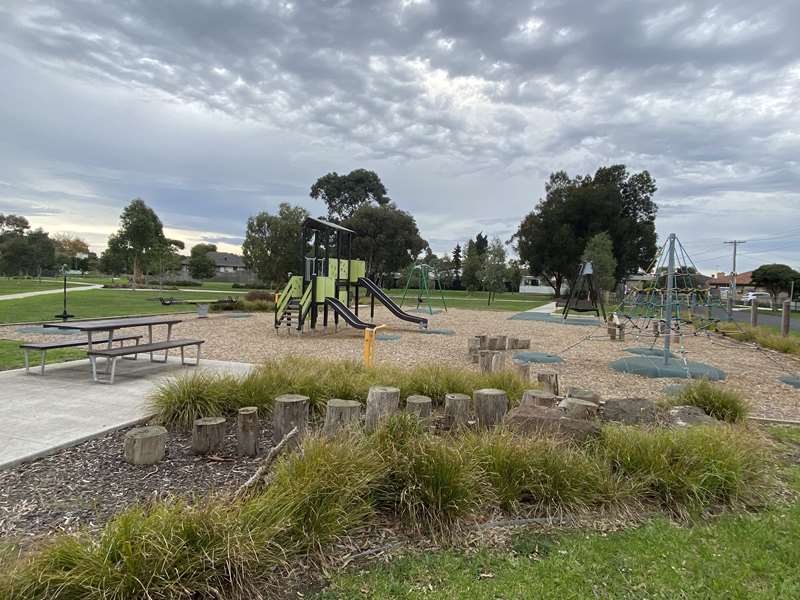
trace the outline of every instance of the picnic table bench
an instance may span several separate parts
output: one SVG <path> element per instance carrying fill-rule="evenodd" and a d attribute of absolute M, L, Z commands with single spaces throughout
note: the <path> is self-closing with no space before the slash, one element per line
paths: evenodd
<path fill-rule="evenodd" d="M 163 341 L 132 346 L 92 350 L 87 352 L 92 366 L 92 374 L 94 382 L 113 384 L 115 376 L 116 363 L 118 359 L 132 354 L 145 353 L 151 353 L 151 358 L 153 352 L 165 351 L 165 353 L 170 349 L 179 348 L 181 353 L 181 365 L 197 366 L 200 361 L 200 349 L 205 340 L 191 339 L 172 339 Z M 102 379 L 98 377 L 96 365 L 97 357 L 103 357 L 111 362 L 109 379 Z M 186 363 L 184 350 L 188 346 L 196 346 L 196 357 L 194 363 Z M 166 354 L 163 360 L 150 359 L 154 362 L 167 362 Z"/>
<path fill-rule="evenodd" d="M 88 346 L 90 342 L 87 338 L 80 340 L 70 340 L 50 342 L 32 343 L 24 343 L 19 346 L 24 352 L 25 369 L 26 374 L 30 374 L 29 351 L 39 351 L 41 354 L 41 364 L 40 369 L 41 375 L 44 375 L 45 369 L 46 351 L 53 349 L 57 349 Z M 124 346 L 124 342 L 135 340 L 137 346 L 143 335 L 127 335 L 101 340 L 93 340 L 91 343 L 96 344 L 107 344 L 110 346 L 112 342 L 120 342 L 120 347 Z"/>

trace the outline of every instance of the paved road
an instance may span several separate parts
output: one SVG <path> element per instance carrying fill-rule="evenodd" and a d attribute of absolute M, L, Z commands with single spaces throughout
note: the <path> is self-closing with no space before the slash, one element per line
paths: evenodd
<path fill-rule="evenodd" d="M 44 295 L 59 294 L 63 294 L 63 287 L 55 289 L 16 293 L 12 294 L 0 295 L 0 301 L 19 299 Z M 67 287 L 67 292 L 84 291 L 94 289 L 100 289 L 104 286 L 97 284 L 88 284 L 77 287 Z"/>

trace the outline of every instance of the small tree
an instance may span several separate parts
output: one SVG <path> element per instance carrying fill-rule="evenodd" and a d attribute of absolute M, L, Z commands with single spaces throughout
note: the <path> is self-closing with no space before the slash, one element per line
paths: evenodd
<path fill-rule="evenodd" d="M 505 291 L 506 265 L 506 252 L 502 242 L 498 238 L 494 238 L 489 244 L 485 254 L 485 260 L 482 268 L 478 274 L 485 290 L 489 292 L 488 302 L 490 305 L 494 294 Z"/>
<path fill-rule="evenodd" d="M 752 282 L 755 286 L 762 287 L 769 292 L 775 302 L 779 293 L 790 290 L 792 282 L 800 279 L 800 274 L 789 266 L 784 264 L 767 264 L 759 267 L 752 273 Z"/>
<path fill-rule="evenodd" d="M 613 251 L 613 243 L 610 236 L 606 232 L 602 232 L 591 237 L 588 241 L 584 250 L 582 257 L 582 262 L 591 262 L 596 281 L 599 288 L 606 291 L 612 291 L 616 285 L 615 274 L 617 263 Z"/>
<path fill-rule="evenodd" d="M 210 244 L 198 244 L 192 247 L 188 266 L 191 277 L 200 280 L 213 278 L 216 272 L 216 265 L 214 260 L 207 253 L 217 251 L 216 245 Z"/>
<path fill-rule="evenodd" d="M 254 271 L 264 284 L 280 286 L 286 283 L 289 271 L 297 273 L 303 266 L 299 257 L 301 239 L 302 223 L 310 215 L 304 208 L 291 206 L 287 203 L 280 203 L 277 216 L 264 211 L 248 219 L 245 239 L 242 247 L 245 264 L 250 270 Z"/>
<path fill-rule="evenodd" d="M 466 253 L 463 263 L 461 282 L 463 287 L 469 292 L 479 291 L 482 287 L 482 283 L 480 275 L 484 262 L 484 256 L 477 251 L 475 241 L 471 239 L 467 245 Z"/>
<path fill-rule="evenodd" d="M 120 228 L 114 237 L 115 248 L 114 252 L 124 254 L 132 268 L 134 285 L 142 281 L 145 258 L 147 253 L 156 247 L 165 243 L 162 222 L 153 210 L 145 204 L 143 200 L 136 198 L 122 212 L 120 220 Z"/>

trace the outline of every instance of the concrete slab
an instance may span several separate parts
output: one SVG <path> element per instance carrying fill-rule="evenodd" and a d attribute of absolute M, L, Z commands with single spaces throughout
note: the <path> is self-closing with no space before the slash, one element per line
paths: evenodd
<path fill-rule="evenodd" d="M 72 361 L 48 366 L 45 375 L 26 375 L 23 369 L 0 372 L 0 469 L 29 461 L 112 431 L 143 422 L 152 417 L 152 412 L 147 403 L 147 397 L 159 384 L 170 378 L 199 370 L 237 374 L 244 374 L 254 367 L 250 364 L 223 361 L 203 360 L 199 368 L 181 366 L 179 358 L 171 358 L 167 364 L 152 363 L 144 356 L 135 361 L 119 361 L 114 385 L 97 384 L 92 381 L 89 360 Z"/>

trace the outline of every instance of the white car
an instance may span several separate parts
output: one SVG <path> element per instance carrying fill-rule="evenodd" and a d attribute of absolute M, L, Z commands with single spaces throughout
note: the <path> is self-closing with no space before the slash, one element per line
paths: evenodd
<path fill-rule="evenodd" d="M 755 291 L 751 291 L 746 294 L 743 299 L 743 304 L 751 304 L 755 303 L 761 305 L 767 305 L 772 306 L 772 299 L 770 294 L 766 292 Z"/>

